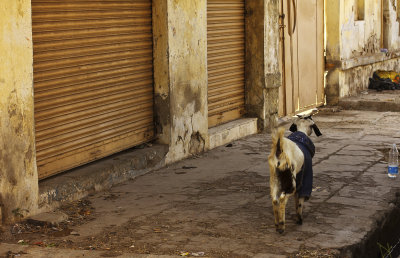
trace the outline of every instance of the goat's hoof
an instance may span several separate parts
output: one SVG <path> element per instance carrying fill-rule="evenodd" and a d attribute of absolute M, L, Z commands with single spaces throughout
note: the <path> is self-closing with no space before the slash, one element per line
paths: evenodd
<path fill-rule="evenodd" d="M 278 233 L 283 234 L 284 233 L 284 229 L 276 229 L 276 230 Z"/>
<path fill-rule="evenodd" d="M 299 225 L 302 225 L 303 223 L 303 219 L 299 216 L 296 223 Z"/>

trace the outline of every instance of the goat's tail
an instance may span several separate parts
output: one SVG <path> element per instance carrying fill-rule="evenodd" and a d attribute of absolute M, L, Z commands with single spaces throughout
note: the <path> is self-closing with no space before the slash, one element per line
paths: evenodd
<path fill-rule="evenodd" d="M 283 127 L 279 127 L 278 129 L 273 131 L 271 137 L 272 135 L 272 141 L 271 152 L 269 156 L 270 163 L 273 159 L 274 160 L 278 163 L 277 164 L 273 164 L 277 167 L 284 167 L 288 164 L 290 164 L 289 160 L 285 152 L 284 145 L 284 136 L 285 128 Z"/>

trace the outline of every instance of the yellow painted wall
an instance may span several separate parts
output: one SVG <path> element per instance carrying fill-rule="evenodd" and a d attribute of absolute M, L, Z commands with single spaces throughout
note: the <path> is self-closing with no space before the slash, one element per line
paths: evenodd
<path fill-rule="evenodd" d="M 246 37 L 245 41 L 246 49 L 245 79 L 246 101 L 247 115 L 258 118 L 258 130 L 267 131 L 275 127 L 278 115 L 279 101 L 279 88 L 282 82 L 281 78 L 280 67 L 279 36 L 279 1 L 275 0 L 265 1 L 246 1 L 246 19 L 245 23 Z"/>
<path fill-rule="evenodd" d="M 393 0 L 365 0 L 365 13 L 364 20 L 358 20 L 356 17 L 356 0 L 326 0 L 327 5 L 326 14 L 326 48 L 328 67 L 328 73 L 326 79 L 326 91 L 328 104 L 337 104 L 339 99 L 351 95 L 355 95 L 368 88 L 369 80 L 374 71 L 381 69 L 386 70 L 395 70 L 399 72 L 400 55 L 399 50 L 400 46 L 399 33 L 399 22 L 397 19 L 397 1 Z M 382 53 L 381 48 L 387 48 L 388 53 Z"/>
<path fill-rule="evenodd" d="M 399 1 L 395 0 L 383 0 L 384 27 L 384 47 L 391 51 L 395 51 L 400 49 L 400 19 L 398 19 L 398 14 L 400 14 L 399 5 Z"/>
<path fill-rule="evenodd" d="M 34 212 L 37 208 L 38 190 L 38 183 L 35 157 L 33 107 L 32 40 L 31 17 L 31 0 L 26 0 L 0 1 L 0 115 L 0 166 L 1 170 L 0 179 L 0 200 L 2 207 L 2 218 L 3 222 L 11 221 L 19 216 Z"/>
<path fill-rule="evenodd" d="M 158 140 L 170 146 L 165 162 L 169 163 L 209 149 L 207 93 L 207 0 L 190 1 L 186 0 L 153 0 L 154 66 L 156 121 Z M 1 216 L 3 220 L 9 222 L 38 211 L 38 178 L 36 165 L 34 123 L 33 71 L 31 9 L 31 0 L 8 0 L 0 2 L 0 153 L 0 198 Z M 257 76 L 248 76 L 246 85 L 257 85 L 253 92 L 261 92 L 262 97 L 248 103 L 258 109 L 256 115 L 263 127 L 273 124 L 277 114 L 278 90 L 280 79 L 278 56 L 278 0 L 265 0 L 254 8 L 261 7 L 258 13 L 248 14 L 254 26 L 247 26 L 257 45 L 248 52 L 257 54 L 257 61 L 248 60 L 247 66 L 260 66 Z M 247 47 L 252 48 L 252 43 Z"/>
<path fill-rule="evenodd" d="M 208 136 L 207 73 L 207 0 L 194 1 L 178 0 L 153 0 L 154 65 L 155 97 L 157 131 L 159 142 L 169 145 L 169 152 L 165 161 L 169 163 L 209 149 Z M 278 89 L 281 82 L 280 77 L 279 54 L 278 0 L 266 1 L 246 1 L 246 73 L 247 107 L 248 115 L 259 118 L 259 127 L 264 129 L 274 124 L 278 109 Z"/>
<path fill-rule="evenodd" d="M 341 0 L 340 15 L 340 22 L 341 52 L 340 58 L 343 60 L 369 54 L 379 53 L 380 49 L 381 31 L 381 0 L 365 0 L 365 13 L 364 20 L 357 20 L 356 15 L 356 4 L 357 0 Z"/>
<path fill-rule="evenodd" d="M 191 1 L 181 0 L 153 0 L 154 58 L 156 120 L 160 142 L 169 145 L 169 152 L 166 158 L 166 163 L 170 163 L 208 149 L 208 119 L 207 96 L 207 41 L 206 0 Z"/>
<path fill-rule="evenodd" d="M 326 57 L 329 62 L 333 62 L 336 60 L 340 60 L 340 5 L 340 1 L 336 0 L 325 0 L 325 6 L 330 8 L 325 8 L 325 16 L 326 32 L 325 30 L 326 36 Z"/>

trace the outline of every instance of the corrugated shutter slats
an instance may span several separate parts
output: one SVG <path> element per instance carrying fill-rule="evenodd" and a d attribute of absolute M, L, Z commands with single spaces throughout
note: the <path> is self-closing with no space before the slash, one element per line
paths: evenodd
<path fill-rule="evenodd" d="M 153 113 L 153 82 L 151 0 L 32 0 L 35 117 L 37 160 L 40 179 L 44 178 L 147 141 L 154 136 Z"/>
<path fill-rule="evenodd" d="M 244 12 L 245 8 L 244 4 L 244 0 L 207 0 L 207 36 L 208 94 L 209 127 L 213 126 L 239 118 L 244 114 L 244 80 L 245 50 Z"/>

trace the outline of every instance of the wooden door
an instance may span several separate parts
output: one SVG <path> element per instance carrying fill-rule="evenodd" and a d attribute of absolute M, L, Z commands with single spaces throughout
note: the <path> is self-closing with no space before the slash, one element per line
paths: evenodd
<path fill-rule="evenodd" d="M 280 89 L 280 98 L 279 115 L 283 116 L 295 114 L 324 104 L 324 5 L 324 0 L 311 0 L 307 1 L 293 0 L 282 0 L 281 7 L 285 15 L 284 22 L 284 38 L 281 42 L 281 48 L 282 79 L 282 86 Z"/>

